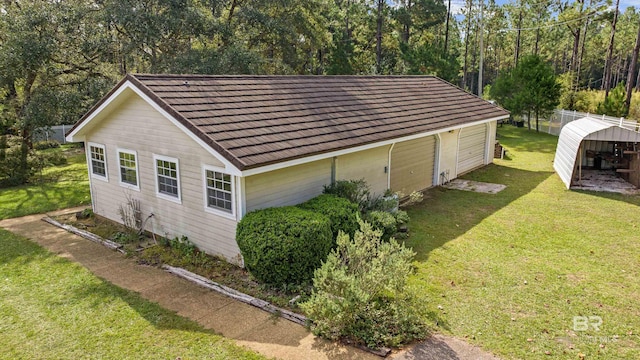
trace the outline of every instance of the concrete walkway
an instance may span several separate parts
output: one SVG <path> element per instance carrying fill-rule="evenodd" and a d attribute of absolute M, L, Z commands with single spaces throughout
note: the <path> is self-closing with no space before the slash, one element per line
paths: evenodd
<path fill-rule="evenodd" d="M 135 261 L 104 247 L 41 221 L 43 214 L 0 221 L 0 227 L 30 239 L 58 255 L 81 264 L 96 275 L 122 288 L 140 293 L 143 297 L 196 322 L 250 349 L 267 356 L 282 359 L 365 359 L 380 360 L 378 356 L 353 348 L 330 342 L 313 336 L 304 327 L 273 316 L 252 306 L 234 300 L 172 275 L 158 268 L 138 265 Z M 434 337 L 408 350 L 392 355 L 398 359 L 496 359 L 482 351 L 458 340 L 441 337 Z M 53 211 L 51 215 L 78 211 L 84 208 Z"/>

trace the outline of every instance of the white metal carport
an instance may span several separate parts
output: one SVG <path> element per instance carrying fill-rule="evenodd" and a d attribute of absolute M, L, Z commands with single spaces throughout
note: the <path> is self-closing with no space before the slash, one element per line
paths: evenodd
<path fill-rule="evenodd" d="M 637 123 L 621 120 L 617 123 L 590 117 L 587 117 L 571 122 L 563 127 L 560 134 L 553 167 L 569 190 L 576 170 L 577 164 L 581 163 L 581 159 L 577 159 L 581 153 L 581 146 L 584 140 L 606 141 L 619 142 L 640 142 L 640 134 L 637 128 Z"/>

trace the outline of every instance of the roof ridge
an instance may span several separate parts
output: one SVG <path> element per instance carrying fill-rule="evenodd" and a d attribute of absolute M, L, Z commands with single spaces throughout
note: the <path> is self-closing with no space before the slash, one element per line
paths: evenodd
<path fill-rule="evenodd" d="M 141 73 L 130 73 L 129 75 L 137 78 L 142 77 L 173 78 L 177 79 L 182 78 L 203 78 L 207 79 L 218 78 L 230 78 L 228 79 L 243 78 L 272 79 L 276 78 L 283 79 L 291 79 L 295 78 L 304 79 L 323 79 L 331 78 L 336 79 L 363 78 L 383 79 L 386 78 L 392 79 L 393 78 L 434 79 L 443 80 L 433 75 L 303 75 L 295 74 L 297 75 L 253 74 L 163 74 Z"/>

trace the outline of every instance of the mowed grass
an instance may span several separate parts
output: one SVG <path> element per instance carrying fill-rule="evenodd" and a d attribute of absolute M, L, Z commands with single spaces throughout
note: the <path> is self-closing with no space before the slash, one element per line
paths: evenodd
<path fill-rule="evenodd" d="M 568 191 L 553 170 L 553 159 L 557 137 L 506 126 L 499 129 L 499 140 L 508 150 L 509 158 L 469 174 L 465 178 L 508 185 L 505 190 L 495 195 L 434 188 L 426 193 L 424 202 L 409 209 L 412 235 L 406 242 L 417 252 L 417 274 L 411 284 L 422 290 L 426 306 L 437 324 L 437 330 L 462 338 L 504 358 L 540 359 L 619 358 L 640 358 L 640 207 L 640 197 L 586 192 Z"/>
<path fill-rule="evenodd" d="M 144 299 L 134 293 L 115 286 L 98 278 L 81 266 L 54 255 L 32 242 L 4 230 L 0 229 L 0 359 L 204 359 L 258 359 L 262 357 L 240 347 L 193 322 Z M 45 151 L 63 151 L 68 160 L 68 165 L 47 167 L 36 178 L 36 184 L 0 189 L 0 219 L 16 217 L 90 203 L 89 188 L 84 152 L 79 148 L 64 147 Z"/>
<path fill-rule="evenodd" d="M 40 213 L 82 205 L 90 204 L 90 193 L 86 161 L 83 149 L 67 146 L 57 149 L 50 149 L 45 151 L 61 151 L 67 158 L 68 164 L 60 166 L 51 166 L 44 169 L 41 173 L 36 175 L 34 184 L 30 184 L 7 188 L 0 188 L 0 220 L 12 217 L 18 217 L 36 213 Z"/>
<path fill-rule="evenodd" d="M 188 320 L 143 299 L 135 293 L 124 290 L 99 279 L 80 266 L 50 253 L 31 242 L 0 229 L 0 337 L 1 341 L 0 358 L 7 359 L 235 359 L 257 359 L 261 357 L 244 349 Z"/>

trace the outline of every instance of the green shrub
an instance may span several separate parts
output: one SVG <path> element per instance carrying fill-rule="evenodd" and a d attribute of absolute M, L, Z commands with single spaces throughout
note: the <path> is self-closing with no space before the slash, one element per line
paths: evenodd
<path fill-rule="evenodd" d="M 180 253 L 184 256 L 192 256 L 198 252 L 199 252 L 198 248 L 189 240 L 187 236 L 183 236 L 179 237 L 175 237 L 168 240 L 168 246 Z"/>
<path fill-rule="evenodd" d="M 384 196 L 378 196 L 371 199 L 368 206 L 366 210 L 369 211 L 375 211 L 394 212 L 398 210 L 399 204 L 399 200 L 398 196 L 390 195 Z"/>
<path fill-rule="evenodd" d="M 61 152 L 57 151 L 55 152 L 40 154 L 37 156 L 41 156 L 43 164 L 46 166 L 46 165 L 53 166 L 57 166 L 66 165 L 67 163 L 67 158 Z"/>
<path fill-rule="evenodd" d="M 38 141 L 40 142 L 35 142 L 32 147 L 36 150 L 42 150 L 55 148 L 59 148 L 60 144 L 56 141 Z"/>
<path fill-rule="evenodd" d="M 331 228 L 334 240 L 338 235 L 340 230 L 352 236 L 359 227 L 358 222 L 358 206 L 347 199 L 339 197 L 335 195 L 327 194 L 323 194 L 299 205 L 300 208 L 313 211 L 324 215 L 328 217 L 331 223 Z"/>
<path fill-rule="evenodd" d="M 128 244 L 135 243 L 141 240 L 141 237 L 136 232 L 128 231 L 121 231 L 114 233 L 109 239 L 119 244 Z"/>
<path fill-rule="evenodd" d="M 333 240 L 329 218 L 324 215 L 296 207 L 281 207 L 254 211 L 246 215 L 239 223 L 237 228 L 236 239 L 244 260 L 245 266 L 252 275 L 264 283 L 282 286 L 289 284 L 299 284 L 307 282 L 312 278 L 314 270 L 320 266 L 332 248 Z"/>
<path fill-rule="evenodd" d="M 314 273 L 312 297 L 299 305 L 311 320 L 311 328 L 314 334 L 333 340 L 345 339 L 374 348 L 385 346 L 396 346 L 426 337 L 427 331 L 425 316 L 420 312 L 413 295 L 407 287 L 407 280 L 413 271 L 412 260 L 416 253 L 393 240 L 387 242 L 381 240 L 382 233 L 367 223 L 360 221 L 360 229 L 351 240 L 348 235 L 341 233 L 337 240 L 337 248 L 333 250 L 321 268 Z"/>
<path fill-rule="evenodd" d="M 340 180 L 328 185 L 324 185 L 323 193 L 334 195 L 344 198 L 358 205 L 359 210 L 362 212 L 369 208 L 371 196 L 369 186 L 363 178 L 359 180 Z"/>
<path fill-rule="evenodd" d="M 407 225 L 410 219 L 408 213 L 405 211 L 400 210 L 393 214 L 396 220 L 396 224 L 398 228 L 402 225 Z"/>
<path fill-rule="evenodd" d="M 629 108 L 628 110 L 625 103 L 626 93 L 624 83 L 621 82 L 614 88 L 610 91 L 609 96 L 605 98 L 603 102 L 598 105 L 598 113 L 616 117 L 627 117 Z"/>
<path fill-rule="evenodd" d="M 42 170 L 44 163 L 40 157 L 34 156 L 34 152 L 29 152 L 27 159 L 27 163 L 23 165 L 23 161 L 21 154 L 22 148 L 11 144 L 11 140 L 7 144 L 8 148 L 0 150 L 0 188 L 5 187 L 9 187 L 19 185 L 24 183 Z"/>
<path fill-rule="evenodd" d="M 369 222 L 373 227 L 382 231 L 382 239 L 388 240 L 395 235 L 398 230 L 396 217 L 391 213 L 383 211 L 371 211 L 365 215 L 365 220 Z"/>

